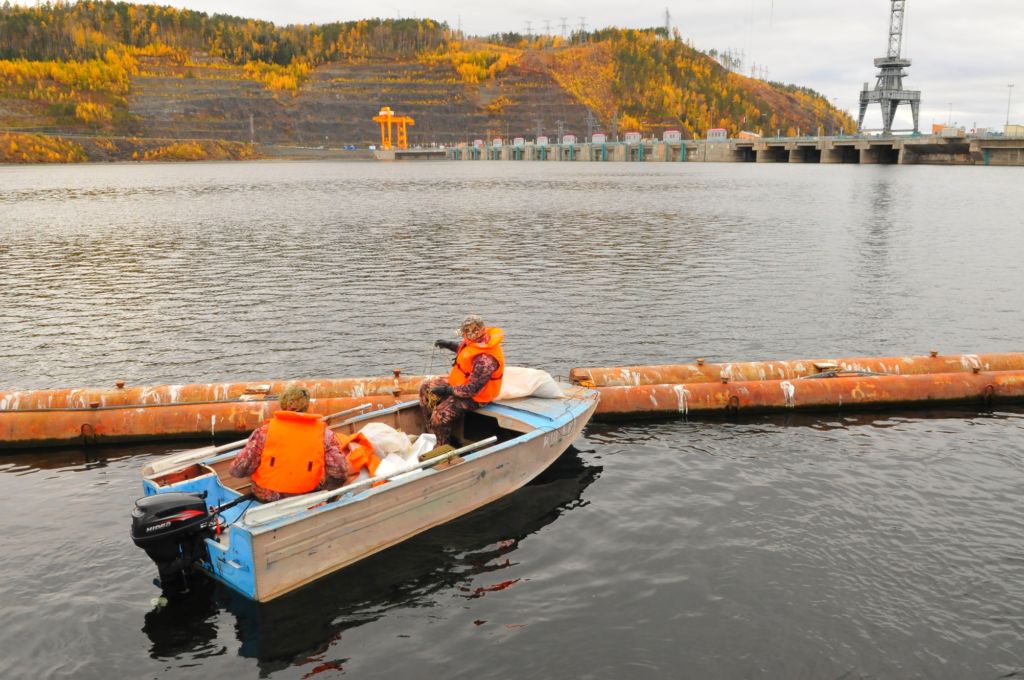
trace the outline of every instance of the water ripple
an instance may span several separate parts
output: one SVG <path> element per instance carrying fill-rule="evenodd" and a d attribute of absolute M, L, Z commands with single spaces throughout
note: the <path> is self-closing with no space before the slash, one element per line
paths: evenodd
<path fill-rule="evenodd" d="M 300 377 L 381 375 L 443 369 L 430 344 L 472 310 L 505 327 L 509 360 L 565 375 L 574 366 L 837 355 L 1020 350 L 1019 263 L 1024 255 L 1023 207 L 1015 173 L 966 174 L 962 168 L 781 167 L 681 164 L 471 164 L 212 163 L 0 169 L 0 323 L 5 349 L 0 385 L 7 389 Z M 834 677 L 965 678 L 1010 676 L 1024 668 L 1024 521 L 1019 508 L 1024 482 L 1020 445 L 1024 411 L 1007 407 L 995 413 L 934 412 L 591 425 L 576 455 L 512 498 L 367 561 L 274 606 L 257 607 L 217 588 L 182 608 L 153 608 L 152 566 L 127 540 L 128 509 L 139 492 L 138 467 L 167 447 L 15 454 L 0 463 L 0 495 L 9 500 L 0 559 L 0 601 L 7 616 L 0 642 L 0 677 L 68 677 L 303 676 L 329 671 L 376 677 L 455 673 L 457 677 L 720 678 Z"/>

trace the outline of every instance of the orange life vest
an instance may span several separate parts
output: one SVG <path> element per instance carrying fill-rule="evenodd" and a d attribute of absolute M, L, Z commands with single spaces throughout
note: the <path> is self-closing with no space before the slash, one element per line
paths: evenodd
<path fill-rule="evenodd" d="M 296 494 L 306 493 L 317 488 L 324 479 L 325 463 L 324 433 L 326 425 L 320 415 L 278 410 L 269 422 L 266 439 L 259 466 L 252 476 L 253 482 L 266 489 L 281 493 Z"/>
<path fill-rule="evenodd" d="M 377 455 L 373 446 L 366 436 L 359 432 L 348 435 L 338 435 L 339 447 L 346 459 L 350 477 L 354 478 L 365 466 L 369 475 L 373 476 L 381 461 Z"/>
<path fill-rule="evenodd" d="M 469 342 L 465 340 L 460 344 L 456 359 L 448 378 L 448 384 L 455 388 L 466 383 L 472 371 L 472 364 L 475 357 L 482 354 L 492 355 L 498 362 L 498 367 L 493 373 L 491 378 L 473 398 L 477 403 L 486 404 L 496 399 L 500 391 L 505 363 L 501 344 L 503 340 L 503 330 L 499 328 L 486 328 L 487 340 L 483 342 Z"/>

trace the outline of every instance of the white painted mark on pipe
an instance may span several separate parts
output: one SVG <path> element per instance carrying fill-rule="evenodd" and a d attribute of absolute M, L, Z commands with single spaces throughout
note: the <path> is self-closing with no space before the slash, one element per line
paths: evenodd
<path fill-rule="evenodd" d="M 960 359 L 962 365 L 965 370 L 970 370 L 974 368 L 980 368 L 981 366 L 980 358 L 976 355 L 972 354 L 961 355 Z"/>
<path fill-rule="evenodd" d="M 786 407 L 790 408 L 794 408 L 796 404 L 795 401 L 795 387 L 790 381 L 783 381 L 779 383 L 785 397 Z"/>
<path fill-rule="evenodd" d="M 677 397 L 677 404 L 679 412 L 684 415 L 688 414 L 688 400 L 689 394 L 683 385 L 675 385 L 673 389 L 676 393 Z"/>
<path fill-rule="evenodd" d="M 631 371 L 625 367 L 619 370 L 619 382 L 623 385 L 640 385 L 640 375 L 639 371 Z"/>

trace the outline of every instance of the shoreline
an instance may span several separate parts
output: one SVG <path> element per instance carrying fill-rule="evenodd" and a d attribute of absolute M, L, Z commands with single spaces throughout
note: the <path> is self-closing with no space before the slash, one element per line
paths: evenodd
<path fill-rule="evenodd" d="M 353 148 L 254 143 L 222 139 L 136 137 L 128 135 L 104 135 L 0 130 L 0 166 L 68 164 L 89 164 L 268 160 L 318 160 L 363 161 L 374 160 L 374 152 L 367 148 Z"/>

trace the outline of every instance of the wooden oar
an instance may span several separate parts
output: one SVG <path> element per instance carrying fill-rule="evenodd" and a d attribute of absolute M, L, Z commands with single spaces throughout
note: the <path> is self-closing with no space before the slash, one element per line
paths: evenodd
<path fill-rule="evenodd" d="M 339 488 L 282 499 L 278 501 L 251 508 L 244 515 L 242 521 L 247 526 L 258 526 L 289 515 L 304 511 L 322 502 L 327 502 L 341 496 L 408 473 L 431 467 L 459 455 L 487 447 L 497 442 L 496 435 L 451 451 L 447 453 L 421 462 L 411 467 L 383 476 L 377 476 L 358 481 Z"/>
<path fill-rule="evenodd" d="M 171 472 L 216 455 L 244 446 L 248 438 L 214 447 L 208 446 L 171 455 L 158 460 L 144 466 L 142 472 L 143 478 L 150 478 Z M 372 404 L 364 404 L 335 413 L 323 416 L 324 421 L 372 408 Z M 348 420 L 329 426 L 329 429 L 335 429 L 347 425 Z"/>

